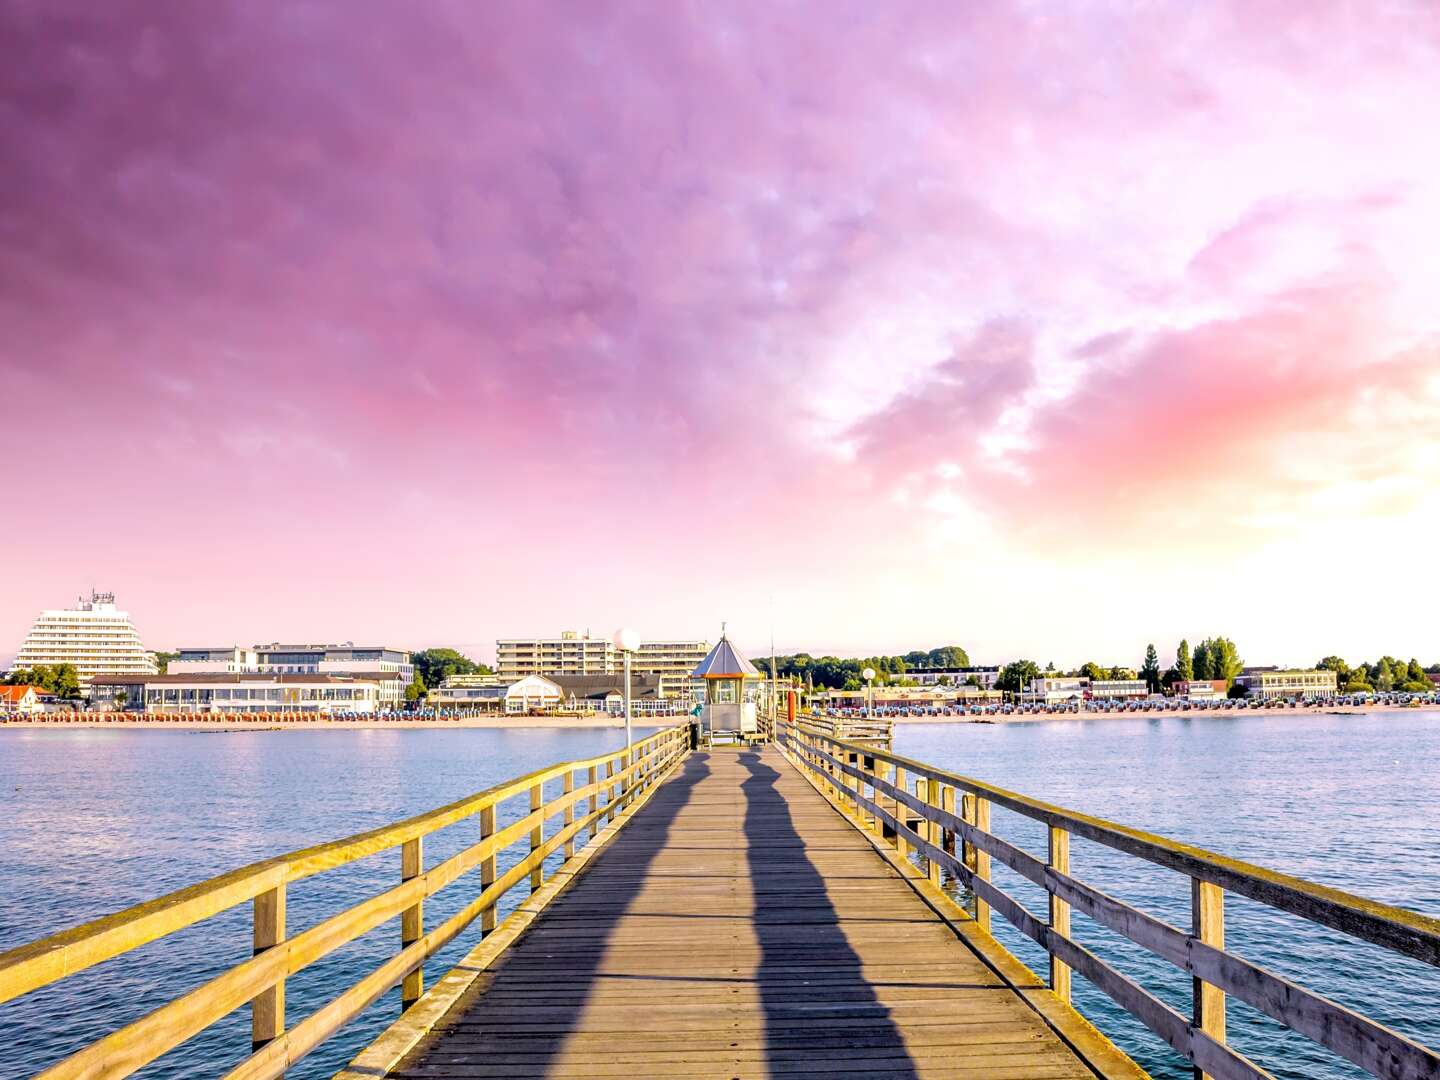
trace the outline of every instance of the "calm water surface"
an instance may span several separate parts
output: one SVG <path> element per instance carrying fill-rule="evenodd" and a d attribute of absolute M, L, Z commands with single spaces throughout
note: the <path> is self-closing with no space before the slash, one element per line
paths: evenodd
<path fill-rule="evenodd" d="M 621 745 L 622 733 L 606 730 L 389 730 L 231 733 L 0 730 L 0 950 L 270 855 L 371 828 L 438 805 L 554 761 L 587 757 Z M 1057 721 L 1037 724 L 904 726 L 897 731 L 896 750 L 1020 791 L 1424 912 L 1440 916 L 1440 715 L 1407 713 L 1352 717 Z M 0 1058 L 0 1078 L 24 1077 L 247 957 L 249 904 L 1 1008 L 9 1048 Z M 1440 973 L 1232 896 L 1226 899 L 1230 948 L 1432 1045 L 1440 1044 Z M 1189 884 L 1178 876 L 1076 839 L 1071 864 L 1081 877 L 1178 925 L 1188 925 Z M 1350 1077 L 1355 1070 L 1232 1001 L 1231 1041 L 1281 1078 Z M 394 952 L 399 922 L 392 922 L 288 980 L 286 1013 L 293 1024 Z M 392 852 L 290 887 L 291 930 L 312 924 L 397 880 L 399 853 Z M 248 1010 L 242 1009 L 139 1074 L 151 1078 L 214 1075 L 248 1054 Z M 1075 914 L 1076 936 L 1183 1012 L 1188 1012 L 1189 979 Z M 1076 1003 L 1158 1077 L 1188 1077 L 1175 1055 L 1077 977 Z M 399 991 L 393 991 L 288 1075 L 301 1078 L 328 1077 L 397 1015 Z M 1001 835 L 1043 854 L 1044 834 L 1029 822 L 996 809 L 994 825 Z M 426 863 L 433 865 L 475 838 L 466 824 L 427 840 Z M 996 878 L 1035 911 L 1044 912 L 1043 894 L 997 866 Z M 467 891 L 457 885 L 426 904 L 429 926 L 455 911 Z M 473 929 L 426 966 L 431 981 L 474 944 Z M 996 918 L 997 935 L 1039 969 L 1039 951 Z"/>

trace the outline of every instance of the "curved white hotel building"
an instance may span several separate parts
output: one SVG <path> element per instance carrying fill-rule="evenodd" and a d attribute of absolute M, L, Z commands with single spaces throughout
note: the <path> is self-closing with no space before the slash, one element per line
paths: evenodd
<path fill-rule="evenodd" d="M 117 609 L 113 593 L 93 592 L 88 600 L 81 598 L 75 608 L 43 610 L 37 618 L 16 657 L 11 670 L 29 669 L 39 665 L 73 664 L 77 672 L 81 688 L 87 687 L 95 674 L 157 674 L 155 657 L 145 649 L 128 613 Z"/>

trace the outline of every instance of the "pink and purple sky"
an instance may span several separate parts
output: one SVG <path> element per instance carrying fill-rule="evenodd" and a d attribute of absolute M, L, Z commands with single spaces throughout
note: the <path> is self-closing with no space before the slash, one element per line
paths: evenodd
<path fill-rule="evenodd" d="M 1227 633 L 1249 662 L 1309 663 L 1325 653 L 1440 657 L 1435 555 L 1440 524 L 1440 12 L 1433 3 L 885 3 L 473 3 L 0 0 L 0 449 L 11 499 L 0 537 L 0 657 L 13 652 L 35 614 L 94 586 L 115 590 L 151 647 L 310 638 L 458 646 L 487 657 L 497 637 L 632 624 L 649 636 L 715 635 L 723 618 L 743 643 L 853 653 L 964 643 L 977 661 L 1138 662 L 1145 644 Z"/>

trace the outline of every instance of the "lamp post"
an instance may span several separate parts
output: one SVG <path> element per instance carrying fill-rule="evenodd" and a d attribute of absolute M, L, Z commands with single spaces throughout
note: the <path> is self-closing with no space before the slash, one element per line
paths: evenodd
<path fill-rule="evenodd" d="M 642 640 L 637 630 L 626 627 L 617 630 L 613 637 L 614 645 L 623 652 L 624 677 L 623 692 L 626 737 L 627 748 L 631 746 L 633 741 L 632 730 L 631 660 L 632 654 L 641 647 Z"/>
<path fill-rule="evenodd" d="M 867 686 L 867 718 L 873 718 L 873 681 L 876 676 L 875 670 L 869 666 L 862 670 L 862 677 L 866 680 Z"/>

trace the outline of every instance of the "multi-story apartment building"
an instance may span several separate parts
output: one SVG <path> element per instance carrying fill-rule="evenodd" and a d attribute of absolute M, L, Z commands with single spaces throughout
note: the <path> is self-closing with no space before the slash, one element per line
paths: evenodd
<path fill-rule="evenodd" d="M 153 674 L 158 670 L 154 656 L 146 650 L 127 612 L 117 609 L 113 593 L 92 592 L 89 600 L 81 598 L 74 609 L 46 609 L 37 617 L 17 655 L 11 670 L 29 669 L 39 665 L 73 664 L 77 672 L 80 686 L 87 689 L 94 675 L 106 673 Z"/>
<path fill-rule="evenodd" d="M 912 668 L 904 673 L 903 678 L 914 680 L 920 686 L 945 685 L 960 686 L 969 684 L 969 680 L 973 677 L 980 688 L 986 690 L 993 690 L 1000 674 L 1000 666 L 973 666 L 957 668 Z"/>
<path fill-rule="evenodd" d="M 1246 688 L 1249 696 L 1265 700 L 1276 698 L 1307 698 L 1331 696 L 1337 692 L 1337 677 L 1334 671 L 1319 669 L 1296 670 L 1252 669 L 1241 673 L 1236 679 L 1236 683 Z"/>
<path fill-rule="evenodd" d="M 409 651 L 383 646 L 358 646 L 346 643 L 324 645 L 275 643 L 247 648 L 236 646 L 182 648 L 168 666 L 168 673 L 176 675 L 226 674 L 289 675 L 331 675 L 373 680 L 380 688 L 379 707 L 383 709 L 398 707 L 404 700 L 405 689 L 413 678 L 414 670 Z"/>
<path fill-rule="evenodd" d="M 610 639 L 565 630 L 559 637 L 538 639 L 501 639 L 497 641 L 496 670 L 501 679 L 519 679 L 531 675 L 556 676 L 590 676 L 615 674 L 623 668 L 623 655 Z M 631 659 L 632 674 L 659 676 L 661 696 L 665 698 L 688 696 L 692 686 L 690 674 L 709 651 L 709 643 L 701 640 L 667 638 L 644 642 Z"/>

